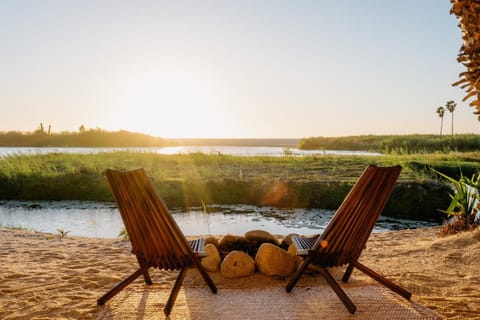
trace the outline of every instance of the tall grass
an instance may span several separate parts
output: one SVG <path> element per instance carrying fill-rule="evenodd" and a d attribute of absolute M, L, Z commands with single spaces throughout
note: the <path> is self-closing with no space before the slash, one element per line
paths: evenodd
<path fill-rule="evenodd" d="M 102 173 L 107 168 L 126 170 L 142 167 L 146 170 L 159 193 L 170 207 L 180 207 L 201 206 L 201 203 L 273 205 L 287 207 L 316 207 L 335 210 L 368 164 L 374 164 L 383 166 L 399 164 L 404 167 L 399 183 L 392 197 L 393 204 L 387 205 L 387 211 L 398 216 L 415 215 L 426 218 L 437 215 L 437 209 L 446 209 L 449 203 L 448 186 L 441 184 L 431 172 L 431 168 L 452 176 L 451 172 L 480 169 L 480 153 L 451 153 L 447 154 L 368 156 L 244 157 L 225 155 L 186 154 L 180 155 L 161 155 L 152 153 L 114 152 L 116 153 L 78 154 L 15 155 L 0 158 L 0 200 L 81 200 L 114 201 Z"/>
<path fill-rule="evenodd" d="M 319 149 L 342 150 L 360 150 L 376 152 L 380 152 L 386 154 L 412 154 L 419 153 L 423 154 L 430 153 L 463 152 L 480 151 L 480 135 L 472 134 L 464 134 L 443 136 L 433 135 L 371 135 L 340 137 L 317 137 L 305 138 L 300 141 L 299 149 Z"/>

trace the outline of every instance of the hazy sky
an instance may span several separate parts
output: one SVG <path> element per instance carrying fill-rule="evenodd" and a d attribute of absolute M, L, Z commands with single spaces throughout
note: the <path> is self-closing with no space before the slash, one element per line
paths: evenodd
<path fill-rule="evenodd" d="M 76 131 L 81 126 L 113 130 L 124 129 L 165 137 L 251 137 L 273 138 L 377 134 L 439 133 L 440 119 L 436 113 L 436 108 L 452 98 L 458 103 L 454 124 L 456 133 L 480 133 L 480 125 L 468 104 L 461 101 L 465 92 L 450 86 L 464 69 L 456 60 L 461 43 L 461 34 L 456 17 L 449 14 L 450 0 L 340 0 L 330 1 L 276 0 L 172 1 L 0 0 L 0 131 L 34 131 L 41 121 L 55 131 Z M 451 115 L 447 112 L 444 119 L 444 132 L 450 132 Z"/>

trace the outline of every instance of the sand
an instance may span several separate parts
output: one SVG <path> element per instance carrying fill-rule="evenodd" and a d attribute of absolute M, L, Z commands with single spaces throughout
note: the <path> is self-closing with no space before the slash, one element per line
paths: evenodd
<path fill-rule="evenodd" d="M 130 245 L 126 241 L 111 239 L 100 239 L 53 235 L 22 230 L 0 229 L 0 319 L 91 319 L 96 317 L 100 310 L 95 300 L 127 275 L 136 270 L 136 259 L 130 252 Z M 437 237 L 439 228 L 424 228 L 420 229 L 373 234 L 370 238 L 360 260 L 368 266 L 409 290 L 413 293 L 413 299 L 448 319 L 478 319 L 480 315 L 480 276 L 479 272 L 480 250 L 480 230 L 443 238 Z M 273 281 L 279 280 L 256 275 L 253 282 L 247 278 L 232 282 L 242 288 L 262 287 Z M 155 270 L 152 274 L 154 283 L 170 287 L 177 274 Z M 356 270 L 353 275 L 354 281 L 369 283 L 374 282 Z M 196 281 L 187 274 L 185 287 Z M 215 275 L 215 281 L 230 281 Z M 141 285 L 140 280 L 131 285 Z"/>

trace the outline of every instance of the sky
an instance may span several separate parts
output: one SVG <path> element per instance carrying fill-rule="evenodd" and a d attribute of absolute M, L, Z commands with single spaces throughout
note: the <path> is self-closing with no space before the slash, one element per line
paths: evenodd
<path fill-rule="evenodd" d="M 439 134 L 441 121 L 435 110 L 450 100 L 457 102 L 453 123 L 455 133 L 480 133 L 480 124 L 467 102 L 461 102 L 465 94 L 460 88 L 450 86 L 465 68 L 455 60 L 462 42 L 457 17 L 449 14 L 450 0 L 335 0 L 254 0 L 192 1 L 54 0 L 0 0 L 0 131 L 35 131 L 41 122 L 54 132 L 77 131 L 79 127 L 134 131 L 169 138 L 299 138 L 317 136 L 342 136 L 372 134 Z M 451 113 L 446 112 L 442 132 L 451 133 Z"/>

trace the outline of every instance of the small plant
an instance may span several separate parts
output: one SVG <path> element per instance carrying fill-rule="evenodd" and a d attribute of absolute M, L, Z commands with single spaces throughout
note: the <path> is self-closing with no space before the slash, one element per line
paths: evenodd
<path fill-rule="evenodd" d="M 61 237 L 62 238 L 66 237 L 70 231 L 66 231 L 63 229 L 57 229 L 57 230 L 59 233 Z"/>
<path fill-rule="evenodd" d="M 125 228 L 121 228 L 123 229 L 119 232 L 119 237 L 120 237 L 124 240 L 129 240 L 129 236 L 128 233 Z"/>
<path fill-rule="evenodd" d="M 206 216 L 207 222 L 208 235 L 212 234 L 210 232 L 209 216 L 208 213 L 207 204 L 201 199 L 200 199 L 202 206 L 202 210 L 203 214 L 207 215 Z"/>
<path fill-rule="evenodd" d="M 286 157 L 290 157 L 294 155 L 292 150 L 288 147 L 285 147 L 283 150 L 283 155 Z"/>
<path fill-rule="evenodd" d="M 454 190 L 454 194 L 449 194 L 452 200 L 449 206 L 446 210 L 441 210 L 441 212 L 446 213 L 450 220 L 445 225 L 440 234 L 445 235 L 458 233 L 460 231 L 473 229 L 480 225 L 480 221 L 477 218 L 477 214 L 480 208 L 479 201 L 480 199 L 478 191 L 480 184 L 480 173 L 473 174 L 471 178 L 466 177 L 461 173 L 460 178 L 457 180 L 437 171 L 434 171 L 452 184 Z"/>

